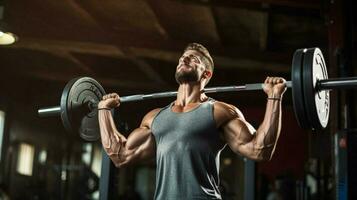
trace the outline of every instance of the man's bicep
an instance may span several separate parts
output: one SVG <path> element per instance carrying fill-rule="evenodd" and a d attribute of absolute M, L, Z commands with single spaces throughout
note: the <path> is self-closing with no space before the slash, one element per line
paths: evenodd
<path fill-rule="evenodd" d="M 119 166 L 124 166 L 138 162 L 141 162 L 149 159 L 154 157 L 156 148 L 155 141 L 153 135 L 149 135 L 149 137 L 142 141 L 143 142 L 134 147 L 130 149 L 129 150 L 127 145 L 126 148 L 122 157 L 121 158 Z"/>
<path fill-rule="evenodd" d="M 154 118 L 159 111 L 161 109 L 154 109 L 145 115 L 141 123 L 140 127 L 136 129 L 129 135 L 126 145 L 127 149 L 132 149 L 136 148 L 141 145 L 142 145 L 149 140 L 152 140 L 153 135 L 151 130 L 151 126 Z"/>
<path fill-rule="evenodd" d="M 130 134 L 128 138 L 124 143 L 124 148 L 119 152 L 121 152 L 118 158 L 116 158 L 120 161 L 118 163 L 120 167 L 140 161 L 145 160 L 153 156 L 155 152 L 155 144 L 152 133 L 151 132 L 149 128 L 145 127 L 141 127 L 136 129 Z"/>
<path fill-rule="evenodd" d="M 251 150 L 249 150 L 251 145 L 249 145 L 253 142 L 255 130 L 254 127 L 247 122 L 243 119 L 238 118 L 234 118 L 222 126 L 223 134 L 224 139 L 231 149 L 236 153 L 243 154 L 241 155 L 246 155 Z"/>
<path fill-rule="evenodd" d="M 155 138 L 152 132 L 152 124 L 156 115 L 160 112 L 161 108 L 158 108 L 153 110 L 146 114 L 141 123 L 140 128 L 138 128 L 138 132 L 135 133 L 139 135 L 139 132 L 143 132 L 141 134 L 136 141 L 140 146 L 137 147 L 135 154 L 136 155 L 138 159 L 143 160 L 151 158 L 155 155 L 156 149 L 156 145 Z M 133 139 L 133 143 L 135 146 L 135 142 Z"/>
<path fill-rule="evenodd" d="M 140 127 L 136 129 L 129 135 L 129 136 L 126 142 L 126 149 L 131 150 L 135 149 L 142 145 L 148 140 L 150 139 L 150 137 L 152 134 L 151 130 L 147 127 Z"/>
<path fill-rule="evenodd" d="M 156 145 L 154 135 L 151 135 L 141 146 L 138 151 L 138 154 L 140 158 L 140 160 L 146 160 L 151 158 L 155 156 L 156 149 Z"/>

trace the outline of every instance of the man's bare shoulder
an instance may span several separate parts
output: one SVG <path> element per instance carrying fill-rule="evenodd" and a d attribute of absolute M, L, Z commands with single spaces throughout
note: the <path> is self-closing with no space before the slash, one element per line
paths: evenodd
<path fill-rule="evenodd" d="M 244 117 L 242 113 L 236 106 L 220 101 L 216 101 L 214 104 L 214 113 L 215 117 L 224 118 L 225 120 L 234 119 L 232 118 L 237 118 L 244 119 Z"/>
<path fill-rule="evenodd" d="M 154 109 L 147 113 L 144 117 L 142 121 L 141 126 L 145 126 L 150 128 L 153 120 L 158 113 L 159 113 L 162 108 L 158 108 Z"/>

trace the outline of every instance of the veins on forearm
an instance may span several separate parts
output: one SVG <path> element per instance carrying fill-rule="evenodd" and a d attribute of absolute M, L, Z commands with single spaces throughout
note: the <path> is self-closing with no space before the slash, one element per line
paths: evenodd
<path fill-rule="evenodd" d="M 99 114 L 99 121 L 101 138 L 103 146 L 107 153 L 110 157 L 115 157 L 120 158 L 119 153 L 120 155 L 121 150 L 125 145 L 125 139 L 117 130 L 110 112 L 108 111 L 100 111 Z"/>
<path fill-rule="evenodd" d="M 256 135 L 254 143 L 254 150 L 261 153 L 266 150 L 270 151 L 271 149 L 272 151 L 275 146 L 276 142 L 280 132 L 280 119 L 281 115 L 280 102 L 275 101 L 273 102 L 268 102 L 267 104 L 267 108 L 263 122 L 256 132 Z"/>

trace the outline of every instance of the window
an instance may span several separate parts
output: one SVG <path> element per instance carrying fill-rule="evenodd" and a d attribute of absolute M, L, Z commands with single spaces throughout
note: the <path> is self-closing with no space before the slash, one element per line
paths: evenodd
<path fill-rule="evenodd" d="M 101 173 L 102 156 L 102 147 L 97 145 L 94 146 L 93 160 L 91 168 L 94 173 L 98 176 L 100 177 Z"/>
<path fill-rule="evenodd" d="M 82 157 L 82 162 L 86 164 L 88 167 L 91 163 L 91 161 L 92 151 L 93 147 L 91 143 L 84 143 L 82 147 L 82 152 L 83 150 Z"/>
<path fill-rule="evenodd" d="M 47 151 L 44 149 L 42 149 L 39 153 L 38 159 L 39 163 L 44 165 L 46 163 L 47 157 Z"/>
<path fill-rule="evenodd" d="M 0 162 L 1 160 L 1 154 L 2 150 L 3 138 L 4 133 L 5 119 L 5 112 L 4 112 L 0 110 Z"/>
<path fill-rule="evenodd" d="M 93 148 L 93 155 L 91 169 L 99 178 L 101 174 L 102 154 L 102 147 L 98 145 L 94 145 Z M 93 192 L 92 197 L 92 199 L 99 199 L 99 190 Z"/>
<path fill-rule="evenodd" d="M 24 175 L 28 176 L 32 176 L 33 165 L 34 155 L 35 149 L 33 145 L 28 144 L 24 143 L 20 143 L 18 151 L 17 167 L 16 168 L 18 173 Z"/>

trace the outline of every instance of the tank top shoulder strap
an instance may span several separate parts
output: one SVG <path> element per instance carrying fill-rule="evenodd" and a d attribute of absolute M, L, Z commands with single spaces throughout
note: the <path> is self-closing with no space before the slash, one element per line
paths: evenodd
<path fill-rule="evenodd" d="M 214 98 L 208 97 L 208 100 L 207 101 L 211 103 L 214 103 L 216 100 Z"/>

